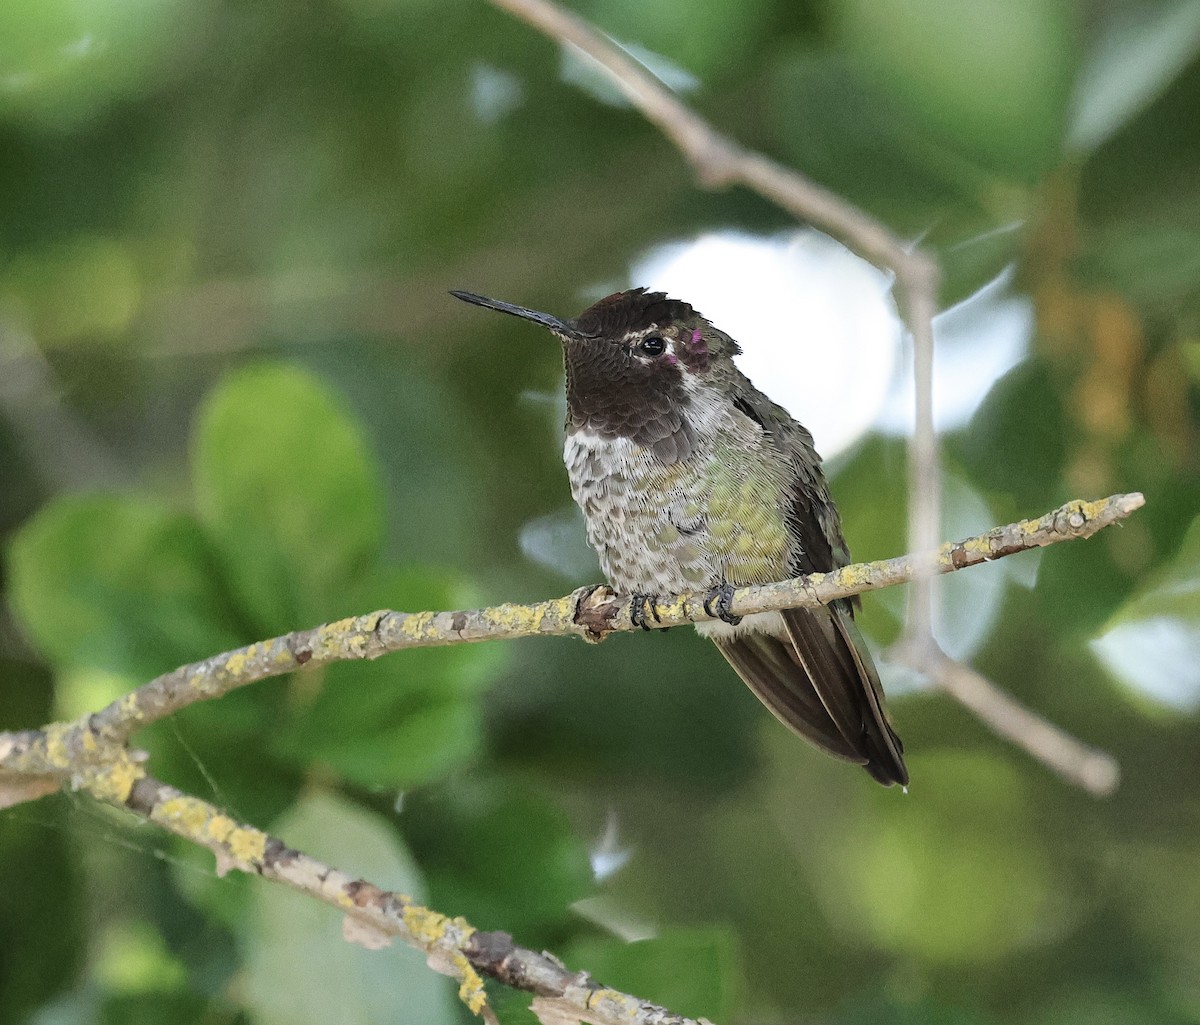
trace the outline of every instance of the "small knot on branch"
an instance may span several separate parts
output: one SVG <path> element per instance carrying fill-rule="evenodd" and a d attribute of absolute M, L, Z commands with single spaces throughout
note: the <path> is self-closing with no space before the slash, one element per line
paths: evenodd
<path fill-rule="evenodd" d="M 599 643 L 614 630 L 620 607 L 614 600 L 617 596 L 617 592 L 607 585 L 602 584 L 581 588 L 577 593 L 574 622 L 583 629 L 581 636 L 590 643 Z"/>

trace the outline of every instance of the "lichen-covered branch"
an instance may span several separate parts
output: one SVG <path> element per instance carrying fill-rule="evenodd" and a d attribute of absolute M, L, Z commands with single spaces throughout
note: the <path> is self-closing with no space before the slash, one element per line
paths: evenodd
<path fill-rule="evenodd" d="M 101 757 L 112 786 L 127 787 L 137 776 L 131 763 L 113 780 L 108 748 L 122 747 L 134 731 L 188 706 L 277 675 L 343 661 L 370 659 L 409 648 L 546 635 L 577 635 L 596 642 L 611 632 L 635 630 L 642 624 L 632 616 L 630 599 L 603 587 L 582 589 L 564 597 L 528 605 L 506 604 L 478 610 L 405 612 L 382 610 L 270 639 L 186 665 L 153 680 L 102 709 L 75 722 L 52 724 L 40 730 L 0 735 L 0 783 L 8 775 L 55 778 L 76 788 L 91 789 L 95 758 Z M 1001 526 L 980 535 L 943 545 L 930 560 L 935 572 L 948 573 L 1036 547 L 1089 536 L 1130 514 L 1145 502 L 1137 493 L 1090 501 L 1075 500 L 1039 518 Z M 737 615 L 825 604 L 836 599 L 912 581 L 917 565 L 931 558 L 907 555 L 771 584 L 734 589 L 730 611 Z M 664 628 L 713 618 L 704 608 L 705 594 L 689 593 L 660 600 L 654 627 Z"/>
<path fill-rule="evenodd" d="M 603 987 L 583 973 L 572 973 L 554 958 L 516 945 L 508 934 L 480 932 L 462 918 L 450 918 L 421 905 L 405 895 L 387 891 L 287 846 L 283 841 L 235 820 L 214 806 L 145 775 L 136 782 L 124 802 L 116 802 L 106 793 L 103 799 L 121 806 L 173 833 L 214 852 L 219 873 L 235 869 L 259 875 L 306 894 L 346 914 L 342 932 L 348 940 L 373 948 L 387 946 L 394 937 L 426 953 L 431 966 L 459 981 L 459 997 L 474 1014 L 483 1014 L 487 1004 L 483 981 L 485 975 L 559 1005 L 575 1019 L 619 1025 L 694 1025 L 687 1019 L 623 993 Z"/>

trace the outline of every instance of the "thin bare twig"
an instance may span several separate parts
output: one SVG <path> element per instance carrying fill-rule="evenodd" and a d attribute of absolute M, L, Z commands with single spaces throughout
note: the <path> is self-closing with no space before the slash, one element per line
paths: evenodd
<path fill-rule="evenodd" d="M 915 420 L 913 437 L 909 441 L 908 480 L 908 539 L 910 552 L 930 552 L 938 541 L 940 525 L 941 479 L 938 441 L 933 416 L 933 374 L 934 344 L 932 321 L 936 311 L 937 271 L 933 264 L 911 267 L 902 281 L 900 299 L 913 339 Z M 934 570 L 929 568 L 917 574 L 910 595 L 905 624 L 905 642 L 912 650 L 933 645 L 933 626 L 935 619 Z M 917 284 L 924 274 L 932 275 L 929 281 Z"/>
<path fill-rule="evenodd" d="M 19 441 L 33 456 L 31 463 L 47 484 L 64 489 L 109 486 L 128 483 L 131 475 L 114 453 L 94 436 L 61 398 L 62 388 L 53 370 L 34 337 L 20 327 L 0 321 L 0 408 Z"/>
<path fill-rule="evenodd" d="M 1069 782 L 1096 796 L 1107 796 L 1116 789 L 1120 776 L 1119 766 L 1111 755 L 1082 743 L 1039 715 L 1025 707 L 971 668 L 945 655 L 939 650 L 932 653 L 927 650 L 913 668 L 924 673 L 973 713 L 996 733 L 1022 748 Z"/>
<path fill-rule="evenodd" d="M 864 258 L 895 274 L 898 306 L 913 339 L 915 421 L 909 461 L 909 551 L 932 551 L 940 534 L 940 478 L 937 435 L 934 427 L 932 390 L 934 349 L 932 321 L 936 311 L 941 268 L 927 253 L 891 232 L 884 224 L 840 196 L 761 153 L 745 149 L 693 111 L 644 66 L 587 21 L 549 0 L 490 0 L 494 4 L 559 43 L 577 49 L 598 64 L 633 107 L 664 134 L 690 163 L 701 186 L 712 189 L 742 184 L 803 222 L 817 224 Z M 905 630 L 910 649 L 932 646 L 933 573 L 918 573 L 910 599 Z"/>
<path fill-rule="evenodd" d="M 556 41 L 576 48 L 601 66 L 631 105 L 659 129 L 676 146 L 693 167 L 701 186 L 715 189 L 743 183 L 802 221 L 819 222 L 866 258 L 891 269 L 912 258 L 911 248 L 874 218 L 823 187 L 762 154 L 746 150 L 687 106 L 642 64 L 583 19 L 548 0 L 490 0 L 494 4 Z"/>

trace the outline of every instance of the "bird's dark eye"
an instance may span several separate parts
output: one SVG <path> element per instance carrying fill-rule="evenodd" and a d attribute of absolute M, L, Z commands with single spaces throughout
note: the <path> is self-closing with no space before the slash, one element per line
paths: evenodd
<path fill-rule="evenodd" d="M 646 338 L 640 343 L 639 347 L 642 352 L 649 356 L 654 357 L 661 355 L 665 351 L 666 343 L 662 337 L 653 335 Z"/>

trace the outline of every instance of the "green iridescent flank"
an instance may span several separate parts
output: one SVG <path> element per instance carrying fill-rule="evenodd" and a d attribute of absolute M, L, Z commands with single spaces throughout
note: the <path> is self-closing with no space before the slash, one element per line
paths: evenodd
<path fill-rule="evenodd" d="M 770 582 L 787 576 L 789 554 L 792 542 L 788 532 L 785 516 L 778 503 L 779 487 L 767 462 L 763 458 L 747 459 L 747 453 L 734 451 L 733 446 L 717 441 L 708 469 L 710 494 L 707 519 L 712 535 L 712 550 L 729 553 L 726 580 L 733 585 Z"/>

